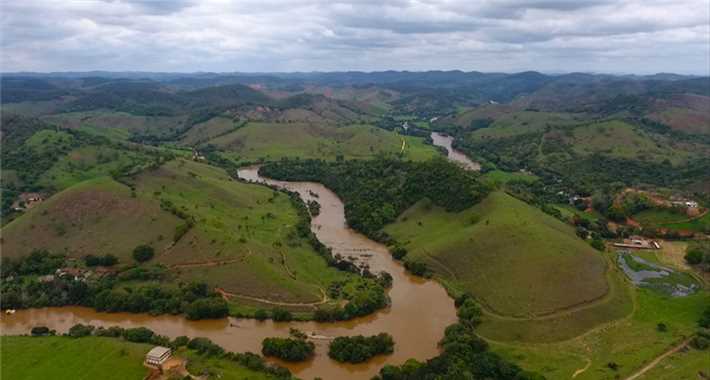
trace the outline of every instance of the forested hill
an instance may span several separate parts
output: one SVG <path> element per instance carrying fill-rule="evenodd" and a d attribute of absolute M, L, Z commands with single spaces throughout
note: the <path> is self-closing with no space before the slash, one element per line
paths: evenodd
<path fill-rule="evenodd" d="M 259 170 L 262 175 L 280 180 L 320 182 L 335 192 L 345 202 L 345 216 L 351 227 L 377 240 L 386 240 L 381 229 L 408 208 L 423 198 L 429 198 L 434 204 L 451 211 L 458 211 L 468 208 L 477 203 L 487 195 L 489 188 L 477 180 L 477 174 L 468 171 L 442 158 L 424 162 L 414 162 L 388 158 L 380 158 L 373 160 L 353 160 L 330 162 L 319 160 L 284 160 L 267 164 Z"/>

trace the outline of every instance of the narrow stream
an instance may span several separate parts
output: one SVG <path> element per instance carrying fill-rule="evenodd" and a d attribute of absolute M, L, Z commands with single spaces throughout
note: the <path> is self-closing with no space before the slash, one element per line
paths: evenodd
<path fill-rule="evenodd" d="M 462 165 L 465 169 L 470 170 L 480 171 L 481 167 L 479 163 L 475 162 L 470 159 L 463 153 L 453 148 L 452 146 L 454 138 L 450 136 L 436 132 L 432 132 L 431 136 L 434 145 L 445 148 L 447 151 L 447 156 L 450 160 Z"/>
<path fill-rule="evenodd" d="M 368 263 L 372 272 L 386 271 L 393 276 L 393 286 L 389 292 L 392 303 L 391 307 L 368 316 L 349 321 L 332 323 L 300 322 L 280 323 L 233 318 L 203 321 L 189 321 L 179 316 L 155 316 L 125 313 L 101 313 L 88 308 L 76 307 L 43 308 L 17 311 L 14 315 L 0 317 L 0 332 L 4 335 L 28 334 L 32 326 L 43 325 L 63 333 L 76 323 L 91 324 L 97 326 L 147 327 L 160 334 L 174 337 L 184 335 L 191 337 L 202 336 L 209 338 L 229 351 L 240 352 L 260 352 L 262 339 L 273 336 L 288 336 L 290 327 L 329 338 L 347 335 L 372 335 L 383 332 L 391 334 L 395 341 L 395 352 L 387 356 L 380 356 L 366 363 L 354 365 L 337 363 L 327 357 L 328 339 L 315 339 L 316 355 L 311 361 L 294 364 L 275 361 L 289 369 L 297 376 L 304 379 L 319 377 L 330 380 L 351 379 L 370 379 L 385 364 L 400 364 L 410 358 L 424 360 L 439 354 L 437 342 L 441 339 L 445 328 L 457 320 L 453 301 L 438 283 L 408 275 L 400 264 L 393 260 L 385 247 L 350 229 L 345 222 L 343 202 L 332 192 L 319 183 L 274 181 L 259 176 L 257 166 L 239 170 L 239 176 L 246 180 L 266 183 L 298 192 L 305 201 L 314 200 L 321 204 L 320 214 L 312 220 L 311 228 L 321 242 L 333 249 L 333 253 L 355 257 L 357 262 Z"/>

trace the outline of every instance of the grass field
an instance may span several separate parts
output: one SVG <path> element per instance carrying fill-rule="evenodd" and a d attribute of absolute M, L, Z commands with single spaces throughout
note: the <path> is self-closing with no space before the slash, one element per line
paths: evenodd
<path fill-rule="evenodd" d="M 148 373 L 148 369 L 142 365 L 145 355 L 153 346 L 146 344 L 131 343 L 117 338 L 92 337 L 74 338 L 60 336 L 42 337 L 16 336 L 2 336 L 0 340 L 2 352 L 0 363 L 0 377 L 4 379 L 21 380 L 51 379 L 62 380 L 104 379 L 108 380 L 143 379 Z M 241 366 L 233 361 L 219 358 L 208 358 L 184 347 L 174 353 L 175 357 L 187 359 L 187 370 L 194 375 L 206 375 L 205 379 L 240 380 L 267 380 L 275 378 L 263 372 L 257 372 Z"/>
<path fill-rule="evenodd" d="M 207 142 L 230 152 L 232 157 L 247 161 L 254 161 L 258 159 L 274 160 L 284 157 L 317 158 L 334 159 L 340 154 L 345 158 L 370 158 L 379 153 L 399 153 L 405 140 L 404 157 L 415 160 L 426 160 L 439 154 L 433 147 L 424 144 L 423 139 L 414 137 L 403 136 L 369 125 L 354 125 L 343 127 L 338 127 L 322 123 L 270 123 L 250 122 L 245 127 Z"/>
<path fill-rule="evenodd" d="M 643 131 L 627 123 L 615 120 L 576 127 L 573 132 L 572 139 L 573 148 L 578 154 L 585 155 L 596 153 L 602 153 L 610 156 L 629 159 L 638 159 L 643 161 L 660 162 L 666 159 L 675 164 L 684 162 L 688 157 L 689 152 L 679 149 L 675 149 L 666 142 L 656 141 Z"/>
<path fill-rule="evenodd" d="M 710 232 L 710 213 L 708 213 L 703 216 L 699 218 L 683 222 L 675 223 L 663 223 L 659 226 L 673 230 L 683 230 L 708 233 Z"/>
<path fill-rule="evenodd" d="M 142 364 L 146 353 L 150 350 L 151 345 L 131 343 L 113 338 L 88 337 L 77 339 L 65 337 L 39 337 L 1 336 L 0 341 L 2 345 L 2 359 L 0 363 L 2 379 L 24 380 L 51 379 L 61 380 L 100 379 L 112 380 L 141 379 L 149 372 Z"/>
<path fill-rule="evenodd" d="M 569 114 L 523 111 L 506 112 L 501 109 L 495 109 L 506 106 L 492 106 L 489 108 L 485 107 L 481 110 L 475 109 L 458 117 L 456 124 L 463 126 L 471 125 L 471 121 L 490 118 L 495 121 L 489 126 L 472 132 L 469 137 L 474 140 L 480 140 L 490 138 L 497 138 L 508 137 L 526 133 L 544 131 L 548 125 L 557 126 L 570 125 L 575 122 L 574 116 Z"/>
<path fill-rule="evenodd" d="M 198 354 L 193 351 L 182 349 L 175 354 L 188 359 L 187 370 L 194 375 L 208 374 L 207 379 L 234 380 L 267 380 L 276 378 L 265 373 L 257 372 L 241 366 L 230 360 L 218 358 L 210 358 Z"/>
<path fill-rule="evenodd" d="M 500 315 L 523 317 L 540 316 L 602 298 L 610 289 L 605 276 L 606 264 L 602 257 L 587 244 L 575 236 L 571 227 L 548 215 L 502 192 L 495 192 L 473 208 L 457 214 L 448 213 L 421 202 L 403 214 L 397 222 L 387 227 L 386 231 L 403 243 L 409 251 L 408 259 L 423 261 L 450 286 L 461 291 L 469 291 L 491 310 Z"/>
<path fill-rule="evenodd" d="M 574 207 L 568 204 L 554 204 L 553 206 L 560 211 L 563 217 L 571 221 L 575 216 L 588 220 L 592 222 L 602 218 L 602 215 L 595 210 L 593 210 L 590 212 L 585 211 L 581 211 Z"/>
<path fill-rule="evenodd" d="M 577 380 L 607 380 L 623 378 L 633 373 L 647 363 L 676 345 L 695 331 L 696 322 L 705 306 L 710 302 L 710 294 L 705 292 L 687 297 L 677 298 L 666 297 L 647 289 L 636 289 L 633 296 L 634 311 L 629 316 L 611 323 L 605 324 L 583 335 L 559 343 L 541 344 L 522 344 L 492 343 L 493 350 L 515 361 L 524 368 L 539 371 L 550 380 L 570 379 L 578 371 Z M 694 357 L 685 363 L 679 373 L 687 373 L 698 369 L 702 362 L 701 358 Z M 657 324 L 662 322 L 668 326 L 668 332 L 657 331 Z M 620 367 L 615 371 L 609 368 L 607 363 L 616 363 Z M 648 375 L 642 379 L 657 379 Z M 656 373 L 667 373 L 658 369 Z M 685 379 L 682 377 L 668 377 L 672 378 Z"/>
<path fill-rule="evenodd" d="M 205 122 L 194 125 L 182 136 L 180 140 L 182 144 L 191 146 L 200 144 L 214 138 L 228 133 L 240 127 L 243 122 L 224 116 L 217 116 Z"/>
<path fill-rule="evenodd" d="M 526 173 L 522 172 L 508 172 L 500 170 L 494 170 L 484 174 L 481 178 L 482 181 L 494 187 L 505 184 L 511 181 L 515 181 L 532 182 L 537 181 L 539 178 L 533 174 Z"/>
<path fill-rule="evenodd" d="M 298 216 L 288 197 L 263 186 L 243 183 L 233 180 L 222 169 L 185 160 L 175 160 L 154 171 L 142 174 L 136 178 L 136 190 L 139 199 L 151 199 L 156 202 L 167 201 L 196 219 L 195 226 L 170 249 L 159 254 L 156 260 L 172 267 L 180 279 L 201 280 L 238 294 L 285 302 L 313 302 L 321 299 L 321 290 L 333 281 L 346 279 L 351 276 L 327 266 L 325 260 L 317 254 L 305 240 L 297 236 L 296 227 Z"/>
<path fill-rule="evenodd" d="M 58 160 L 39 180 L 40 185 L 57 190 L 61 190 L 83 181 L 103 176 L 107 176 L 115 172 L 119 172 L 125 168 L 131 168 L 147 164 L 150 158 L 142 152 L 105 146 L 84 146 L 73 150 Z"/>
<path fill-rule="evenodd" d="M 710 360 L 708 351 L 703 351 L 690 348 L 675 353 L 659 362 L 657 366 L 638 378 L 641 380 L 692 380 L 701 378 L 698 373 L 702 371 L 707 376 L 710 372 Z"/>
<path fill-rule="evenodd" d="M 65 253 L 72 257 L 81 257 L 88 254 L 113 254 L 123 262 L 130 261 L 131 250 L 138 245 L 147 243 L 152 245 L 158 250 L 166 249 L 170 242 L 174 229 L 181 221 L 171 214 L 160 209 L 159 203 L 151 199 L 132 198 L 130 188 L 107 177 L 103 177 L 75 185 L 53 196 L 10 223 L 2 229 L 3 240 L 2 245 L 3 256 L 14 257 L 28 254 L 34 249 L 45 248 L 55 253 Z"/>
<path fill-rule="evenodd" d="M 657 226 L 661 224 L 677 222 L 689 219 L 684 213 L 675 212 L 675 211 L 667 209 L 649 209 L 640 212 L 632 216 L 633 219 L 645 226 Z"/>

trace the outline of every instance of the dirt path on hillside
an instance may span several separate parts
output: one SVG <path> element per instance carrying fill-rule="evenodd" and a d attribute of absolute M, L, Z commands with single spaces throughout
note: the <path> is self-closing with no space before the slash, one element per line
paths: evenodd
<path fill-rule="evenodd" d="M 223 260 L 221 261 L 215 260 L 200 262 L 191 262 L 176 264 L 169 266 L 170 269 L 195 268 L 193 267 L 209 267 L 229 264 L 244 261 L 241 257 L 240 259 Z"/>
<path fill-rule="evenodd" d="M 433 256 L 430 252 L 426 251 L 425 252 L 425 253 L 428 259 L 446 271 L 454 280 L 458 280 L 458 277 L 454 271 L 453 271 L 444 264 L 439 260 Z"/>
<path fill-rule="evenodd" d="M 664 359 L 686 347 L 692 338 L 688 338 L 680 344 L 674 347 L 657 357 L 649 363 L 633 374 L 625 378 L 625 380 L 634 380 L 640 377 L 653 368 Z"/>
<path fill-rule="evenodd" d="M 592 363 L 591 359 L 587 358 L 586 359 L 586 365 L 582 368 L 575 371 L 572 376 L 572 379 L 576 378 L 577 376 L 587 371 L 591 365 Z"/>
<path fill-rule="evenodd" d="M 224 298 L 239 298 L 258 302 L 271 305 L 281 306 L 300 307 L 317 306 L 322 305 L 328 302 L 329 300 L 325 291 L 321 287 L 321 300 L 315 302 L 301 303 L 294 303 L 274 301 L 262 298 L 250 296 L 229 292 L 221 288 L 215 288 L 215 291 L 220 294 Z"/>

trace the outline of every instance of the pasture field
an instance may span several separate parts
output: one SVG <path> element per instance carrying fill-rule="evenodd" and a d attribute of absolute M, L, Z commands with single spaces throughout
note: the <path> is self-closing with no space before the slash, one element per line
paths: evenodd
<path fill-rule="evenodd" d="M 611 290 L 605 274 L 607 270 L 607 262 L 586 243 L 575 236 L 572 227 L 502 192 L 494 192 L 477 205 L 460 213 L 449 213 L 421 202 L 401 215 L 396 222 L 384 228 L 410 251 L 406 259 L 422 261 L 451 287 L 459 291 L 469 291 L 490 311 L 501 316 L 525 318 L 541 316 L 577 306 L 603 298 Z"/>
<path fill-rule="evenodd" d="M 495 187 L 505 184 L 511 181 L 515 181 L 534 182 L 540 178 L 533 174 L 521 172 L 508 172 L 500 170 L 493 170 L 482 175 L 481 180 L 485 183 Z"/>
<path fill-rule="evenodd" d="M 679 230 L 699 232 L 706 233 L 710 232 L 710 212 L 702 216 L 702 217 L 682 222 L 674 223 L 662 223 L 658 226 L 666 228 L 673 230 Z"/>
<path fill-rule="evenodd" d="M 681 213 L 666 209 L 657 209 L 655 208 L 642 211 L 632 216 L 632 218 L 644 226 L 657 226 L 662 224 L 679 222 L 688 220 L 690 218 L 683 213 Z"/>
<path fill-rule="evenodd" d="M 670 145 L 670 141 L 657 141 L 640 129 L 622 121 L 615 120 L 576 127 L 573 132 L 570 142 L 575 152 L 581 155 L 588 155 L 596 153 L 601 153 L 614 157 L 654 162 L 660 162 L 666 160 L 676 164 L 684 162 L 689 158 L 689 152 L 684 149 L 677 149 Z"/>
<path fill-rule="evenodd" d="M 54 189 L 61 190 L 90 179 L 121 172 L 127 169 L 148 165 L 150 158 L 141 152 L 105 146 L 96 146 L 90 145 L 74 149 L 56 161 L 54 165 L 42 175 L 38 182 L 42 186 Z"/>
<path fill-rule="evenodd" d="M 131 250 L 139 244 L 151 244 L 158 250 L 166 249 L 169 245 L 174 229 L 180 222 L 178 218 L 167 212 L 160 209 L 159 203 L 151 199 L 133 198 L 128 187 L 107 177 L 101 177 L 75 185 L 51 197 L 11 222 L 2 229 L 2 252 L 5 257 L 15 257 L 27 255 L 34 249 L 44 248 L 56 253 L 65 253 L 69 256 L 78 258 L 88 254 L 113 254 L 122 262 L 131 262 Z"/>
<path fill-rule="evenodd" d="M 1 336 L 0 340 L 4 354 L 0 363 L 1 374 L 3 379 L 23 380 L 46 379 L 105 379 L 110 380 L 141 379 L 149 372 L 142 364 L 146 353 L 150 350 L 151 346 L 147 344 L 130 343 L 116 338 L 86 337 L 77 339 L 57 336 L 53 337 Z"/>
<path fill-rule="evenodd" d="M 476 120 L 492 119 L 494 121 L 488 127 L 476 130 L 470 133 L 470 138 L 474 140 L 484 140 L 490 138 L 501 138 L 515 136 L 520 134 L 544 131 L 549 125 L 554 126 L 562 126 L 571 125 L 576 122 L 574 115 L 570 114 L 542 112 L 520 111 L 505 113 L 499 109 L 491 108 L 492 109 L 475 110 L 460 116 L 456 123 L 461 126 L 468 126 Z"/>
<path fill-rule="evenodd" d="M 187 359 L 187 371 L 196 376 L 206 373 L 210 374 L 209 379 L 232 380 L 264 380 L 277 379 L 275 377 L 262 372 L 257 372 L 241 366 L 233 361 L 227 359 L 212 357 L 201 355 L 191 350 L 182 349 L 176 353 L 176 355 Z"/>
<path fill-rule="evenodd" d="M 186 116 L 140 116 L 118 111 L 103 110 L 96 111 L 60 113 L 41 117 L 43 121 L 65 128 L 82 130 L 94 134 L 124 141 L 134 134 L 161 136 L 171 133 L 182 128 Z"/>
<path fill-rule="evenodd" d="M 176 244 L 158 254 L 156 260 L 172 268 L 178 278 L 188 280 L 202 280 L 236 294 L 284 302 L 315 302 L 321 300 L 322 292 L 332 281 L 347 279 L 351 276 L 330 267 L 295 230 L 299 217 L 288 196 L 263 186 L 235 181 L 222 169 L 186 160 L 174 160 L 155 170 L 141 174 L 136 179 L 136 189 L 139 199 L 152 199 L 155 203 L 168 202 L 178 209 L 194 218 L 195 224 Z"/>
<path fill-rule="evenodd" d="M 243 121 L 235 120 L 230 117 L 224 116 L 218 116 L 204 122 L 194 125 L 181 137 L 180 142 L 185 145 L 192 146 L 208 141 L 214 138 L 228 133 L 242 126 L 244 123 Z"/>
<path fill-rule="evenodd" d="M 675 298 L 664 296 L 647 289 L 634 289 L 633 294 L 633 313 L 626 317 L 603 325 L 575 338 L 556 343 L 542 344 L 512 344 L 500 342 L 492 342 L 492 349 L 508 358 L 513 359 L 524 368 L 538 371 L 551 380 L 569 379 L 576 373 L 575 379 L 588 380 L 608 380 L 626 377 L 672 348 L 694 333 L 697 320 L 710 299 L 710 294 L 706 291 L 686 297 Z M 701 368 L 702 360 L 694 355 L 685 361 L 678 373 L 686 373 Z M 657 330 L 658 323 L 667 324 L 668 330 L 664 332 Z M 615 371 L 609 367 L 608 363 L 616 363 L 619 367 Z M 658 365 L 662 366 L 670 359 L 666 359 Z M 657 379 L 648 375 L 642 379 Z"/>
<path fill-rule="evenodd" d="M 600 218 L 602 218 L 602 215 L 598 211 L 594 210 L 590 212 L 585 211 L 581 211 L 574 207 L 568 204 L 554 204 L 553 207 L 560 211 L 564 218 L 571 221 L 575 216 L 588 220 L 591 222 L 597 221 Z"/>
<path fill-rule="evenodd" d="M 286 157 L 335 159 L 339 154 L 346 158 L 370 158 L 380 153 L 396 154 L 401 152 L 405 140 L 404 157 L 413 160 L 427 160 L 439 154 L 433 147 L 425 144 L 422 138 L 403 136 L 368 125 L 354 125 L 339 127 L 322 123 L 270 123 L 252 122 L 235 131 L 208 141 L 209 143 L 229 152 L 240 161 L 275 160 Z"/>
<path fill-rule="evenodd" d="M 691 379 L 699 378 L 699 372 L 701 371 L 706 374 L 710 373 L 710 362 L 708 351 L 702 351 L 691 348 L 687 348 L 671 355 L 665 358 L 653 368 L 637 379 L 642 380 L 668 380 Z"/>

